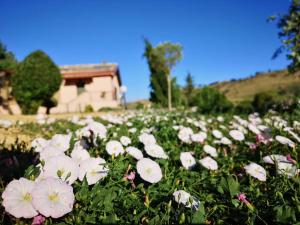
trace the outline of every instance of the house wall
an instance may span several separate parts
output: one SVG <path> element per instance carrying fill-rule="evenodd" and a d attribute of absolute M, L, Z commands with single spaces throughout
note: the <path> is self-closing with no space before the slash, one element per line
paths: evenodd
<path fill-rule="evenodd" d="M 91 105 L 95 111 L 96 111 L 103 107 L 117 107 L 120 103 L 120 99 L 118 98 L 118 94 L 120 89 L 118 80 L 116 76 L 110 77 L 112 76 L 107 76 L 103 77 L 94 77 L 91 83 L 84 85 L 84 92 L 77 96 L 77 85 L 65 85 L 65 81 L 63 81 L 59 91 L 59 96 L 58 103 L 57 107 L 51 109 L 50 113 L 78 112 L 84 111 L 87 105 Z"/>

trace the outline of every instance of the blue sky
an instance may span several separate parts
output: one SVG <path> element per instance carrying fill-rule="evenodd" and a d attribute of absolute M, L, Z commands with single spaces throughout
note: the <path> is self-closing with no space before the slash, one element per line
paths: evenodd
<path fill-rule="evenodd" d="M 285 68 L 288 63 L 283 55 L 275 60 L 271 59 L 273 53 L 280 44 L 277 34 L 278 30 L 275 23 L 265 22 L 269 15 L 288 12 L 289 0 L 220 0 L 216 1 L 202 0 L 104 0 L 53 0 L 49 1 L 31 0 L 22 1 L 16 0 L 0 0 L 0 7 L 1 11 L 0 16 L 1 25 L 0 40 L 5 43 L 8 49 L 14 52 L 19 61 L 32 51 L 39 49 L 43 50 L 59 65 L 97 63 L 103 61 L 119 63 L 123 82 L 128 88 L 127 97 L 129 101 L 148 98 L 149 94 L 149 71 L 146 61 L 142 56 L 144 49 L 143 36 L 147 37 L 154 45 L 167 41 L 179 43 L 183 46 L 183 59 L 172 72 L 172 76 L 176 76 L 179 84 L 183 86 L 187 72 L 191 72 L 196 84 L 207 84 L 218 81 L 245 77 L 259 71 L 265 71 Z"/>

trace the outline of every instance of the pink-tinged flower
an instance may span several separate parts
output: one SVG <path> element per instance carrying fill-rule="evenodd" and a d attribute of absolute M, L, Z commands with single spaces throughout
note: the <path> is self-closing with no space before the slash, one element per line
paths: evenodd
<path fill-rule="evenodd" d="M 34 217 L 31 225 L 42 225 L 45 221 L 45 217 L 41 215 L 36 216 Z"/>
<path fill-rule="evenodd" d="M 237 196 L 239 201 L 243 202 L 246 201 L 246 195 L 243 193 L 239 193 L 241 194 L 237 194 L 239 195 Z"/>
<path fill-rule="evenodd" d="M 237 195 L 237 197 L 239 201 L 245 203 L 243 204 L 247 204 L 246 205 L 250 210 L 254 210 L 254 208 L 251 203 L 247 200 L 246 195 L 243 193 L 241 193 Z"/>
<path fill-rule="evenodd" d="M 251 150 L 256 150 L 257 146 L 256 144 L 252 143 L 250 143 L 249 146 Z"/>
<path fill-rule="evenodd" d="M 264 142 L 266 140 L 264 136 L 261 134 L 257 134 L 256 137 L 256 142 L 259 143 Z"/>
<path fill-rule="evenodd" d="M 292 158 L 290 154 L 289 153 L 286 157 L 286 159 L 292 163 L 293 164 L 297 164 L 297 161 Z"/>
<path fill-rule="evenodd" d="M 33 201 L 33 205 L 42 215 L 46 217 L 59 218 L 72 211 L 75 199 L 72 186 L 71 186 L 64 182 L 59 179 L 49 177 L 44 180 L 38 182 L 32 192 Z"/>
<path fill-rule="evenodd" d="M 131 181 L 133 181 L 135 178 L 136 172 L 132 171 L 130 174 L 125 176 L 125 178 Z"/>
<path fill-rule="evenodd" d="M 14 180 L 9 183 L 2 194 L 3 201 L 2 204 L 7 212 L 17 218 L 31 218 L 37 215 L 38 215 L 38 213 L 32 204 L 33 202 L 32 192 L 36 184 L 32 181 L 28 180 L 24 178 L 20 178 L 19 180 Z"/>

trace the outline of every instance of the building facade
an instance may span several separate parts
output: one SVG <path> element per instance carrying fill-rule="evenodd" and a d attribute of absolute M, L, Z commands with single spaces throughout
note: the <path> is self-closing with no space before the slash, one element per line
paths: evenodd
<path fill-rule="evenodd" d="M 50 113 L 84 112 L 87 107 L 92 107 L 94 111 L 98 111 L 100 108 L 107 107 L 116 107 L 120 105 L 120 94 L 121 80 L 119 68 L 117 64 L 103 63 L 98 64 L 91 64 L 79 65 L 61 66 L 60 69 L 63 80 L 59 90 L 55 97 L 58 103 L 56 107 L 50 109 Z"/>

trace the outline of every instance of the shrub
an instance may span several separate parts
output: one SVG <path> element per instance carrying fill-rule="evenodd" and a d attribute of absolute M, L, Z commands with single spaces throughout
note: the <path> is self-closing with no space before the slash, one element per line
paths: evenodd
<path fill-rule="evenodd" d="M 87 105 L 85 108 L 84 112 L 86 113 L 90 113 L 95 111 L 94 110 L 92 106 L 91 105 Z"/>
<path fill-rule="evenodd" d="M 255 94 L 252 104 L 252 106 L 254 109 L 256 111 L 263 114 L 265 113 L 274 106 L 276 102 L 275 99 L 274 95 L 270 93 L 264 92 L 259 93 Z"/>
<path fill-rule="evenodd" d="M 30 54 L 18 65 L 16 73 L 12 77 L 12 84 L 13 94 L 21 108 L 23 114 L 35 114 L 37 111 L 39 106 L 43 104 L 47 104 L 53 95 L 59 88 L 61 81 L 61 75 L 58 67 L 54 63 L 48 55 L 42 51 L 38 50 Z"/>
<path fill-rule="evenodd" d="M 235 105 L 234 109 L 234 113 L 237 114 L 248 114 L 253 112 L 254 110 L 252 104 L 252 102 L 250 101 L 242 101 Z"/>
<path fill-rule="evenodd" d="M 232 107 L 233 106 L 231 102 L 227 99 L 225 95 L 220 92 L 215 88 L 207 86 L 208 87 L 201 88 L 194 98 L 194 105 L 198 107 L 198 111 L 201 113 L 221 113 L 228 112 Z"/>

